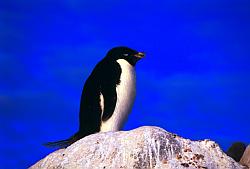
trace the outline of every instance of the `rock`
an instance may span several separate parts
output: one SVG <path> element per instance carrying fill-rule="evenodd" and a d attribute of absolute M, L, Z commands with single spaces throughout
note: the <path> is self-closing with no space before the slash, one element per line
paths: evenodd
<path fill-rule="evenodd" d="M 235 144 L 234 142 L 228 150 L 226 154 L 231 157 L 237 162 L 239 162 L 246 148 L 246 145 L 244 143 L 240 142 L 235 142 Z"/>
<path fill-rule="evenodd" d="M 250 167 L 250 145 L 248 145 L 240 161 L 240 165 L 241 164 L 248 167 L 249 169 Z"/>
<path fill-rule="evenodd" d="M 118 169 L 125 168 L 130 169 L 134 168 L 141 169 L 156 168 L 177 169 L 188 169 L 192 168 L 207 169 L 241 169 L 243 167 L 225 154 L 215 142 L 209 140 L 199 141 L 190 141 L 192 140 L 182 138 L 157 127 L 149 127 L 145 126 L 129 131 L 110 132 L 93 134 L 86 137 L 76 142 L 67 148 L 58 150 L 52 153 L 32 166 L 31 169 L 52 168 L 79 169 L 77 168 L 92 169 L 109 169 L 107 168 Z"/>

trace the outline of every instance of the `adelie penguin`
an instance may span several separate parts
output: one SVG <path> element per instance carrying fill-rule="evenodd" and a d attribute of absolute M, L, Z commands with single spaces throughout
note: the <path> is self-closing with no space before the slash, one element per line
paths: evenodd
<path fill-rule="evenodd" d="M 79 116 L 80 120 L 79 131 L 68 139 L 60 141 L 46 143 L 45 146 L 52 147 L 66 147 L 70 145 L 76 141 L 88 135 L 99 132 L 118 131 L 122 128 L 125 121 L 132 108 L 134 101 L 136 93 L 136 76 L 134 67 L 139 60 L 144 57 L 144 53 L 131 49 L 127 47 L 115 47 L 110 50 L 103 59 L 97 64 L 85 83 L 82 93 L 80 105 L 80 109 Z"/>

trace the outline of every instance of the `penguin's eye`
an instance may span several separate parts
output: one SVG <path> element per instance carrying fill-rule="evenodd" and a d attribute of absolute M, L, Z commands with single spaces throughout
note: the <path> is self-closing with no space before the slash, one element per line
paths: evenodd
<path fill-rule="evenodd" d="M 123 54 L 123 56 L 128 56 L 128 54 Z"/>

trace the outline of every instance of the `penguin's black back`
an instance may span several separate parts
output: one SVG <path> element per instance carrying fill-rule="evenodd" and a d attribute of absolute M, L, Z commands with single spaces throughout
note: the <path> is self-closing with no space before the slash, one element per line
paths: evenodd
<path fill-rule="evenodd" d="M 83 88 L 81 97 L 79 117 L 79 128 L 78 132 L 68 139 L 54 142 L 49 142 L 43 145 L 50 147 L 66 147 L 70 145 L 76 141 L 88 135 L 99 132 L 101 125 L 101 121 L 104 121 L 111 117 L 114 111 L 117 99 L 116 89 L 116 85 L 118 85 L 120 81 L 121 69 L 120 65 L 114 60 L 105 58 L 98 63 L 86 81 Z M 102 112 L 100 101 L 100 96 L 102 92 L 104 100 L 104 112 Z"/>

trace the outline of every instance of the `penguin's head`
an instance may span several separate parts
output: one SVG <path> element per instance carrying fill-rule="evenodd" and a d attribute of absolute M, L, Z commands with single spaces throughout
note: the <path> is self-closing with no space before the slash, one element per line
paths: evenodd
<path fill-rule="evenodd" d="M 127 60 L 131 65 L 135 66 L 135 65 L 137 62 L 138 61 L 142 58 L 143 58 L 145 54 L 143 52 L 139 52 L 135 50 L 131 49 L 127 47 L 115 47 L 108 51 L 107 56 L 106 54 L 106 58 L 114 60 L 123 59 Z"/>

